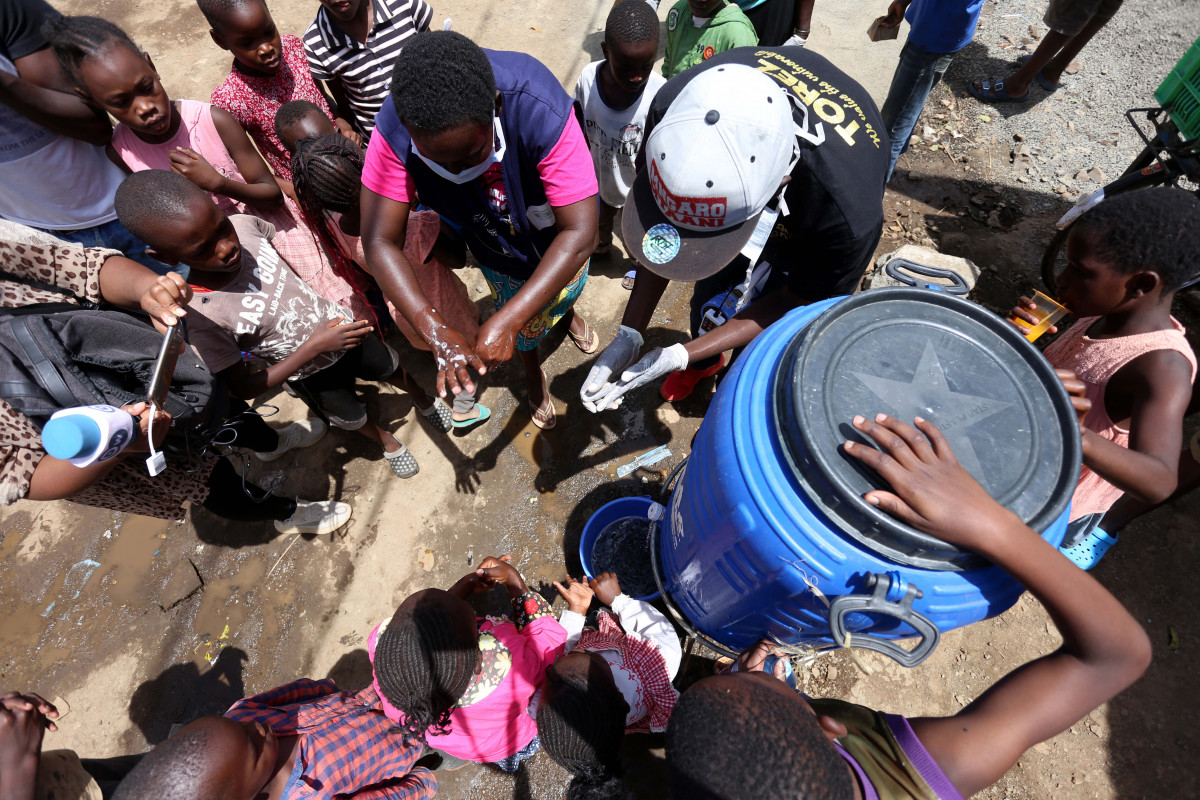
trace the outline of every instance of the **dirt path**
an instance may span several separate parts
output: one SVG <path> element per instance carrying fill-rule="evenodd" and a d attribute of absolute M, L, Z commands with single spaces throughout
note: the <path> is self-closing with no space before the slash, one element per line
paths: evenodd
<path fill-rule="evenodd" d="M 705 391 L 673 408 L 646 391 L 643 406 L 586 417 L 575 397 L 590 360 L 560 338 L 546 366 L 563 424 L 548 435 L 527 424 L 519 370 L 508 366 L 490 378 L 482 399 L 495 412 L 492 423 L 461 438 L 435 435 L 412 413 L 409 399 L 383 388 L 367 398 L 415 452 L 423 469 L 412 481 L 398 482 L 358 436 L 333 433 L 310 450 L 251 471 L 258 478 L 287 477 L 282 492 L 307 497 L 339 496 L 355 503 L 354 521 L 336 536 L 312 540 L 277 536 L 270 525 L 229 525 L 198 509 L 179 525 L 60 504 L 20 504 L 1 513 L 0 685 L 66 698 L 72 711 L 47 745 L 99 756 L 142 750 L 166 737 L 172 725 L 222 710 L 234 699 L 304 675 L 333 678 L 350 689 L 370 680 L 363 642 L 370 630 L 416 587 L 448 585 L 489 553 L 512 552 L 532 583 L 559 578 L 565 564 L 577 574 L 576 542 L 589 513 L 612 497 L 655 490 L 665 469 L 683 456 L 711 396 Z M 1133 527 L 1096 572 L 1146 624 L 1155 644 L 1155 662 L 1146 681 L 1062 735 L 1030 752 L 986 797 L 1122 798 L 1198 796 L 1195 759 L 1200 740 L 1182 712 L 1197 705 L 1194 658 L 1200 596 L 1185 567 L 1198 559 L 1194 534 L 1200 501 L 1195 498 Z M 895 181 L 887 199 L 889 226 L 881 253 L 909 240 L 932 241 L 945 252 L 967 256 L 985 268 L 975 299 L 998 310 L 1033 281 L 1032 267 L 1065 201 L 1045 182 L 1008 178 L 1010 143 L 954 121 L 970 115 L 955 82 L 924 120 L 981 140 L 966 163 L 922 146 L 901 164 L 911 177 Z M 801 675 L 806 689 L 909 714 L 953 713 L 1014 666 L 1054 647 L 1058 638 L 1039 604 L 1028 597 L 998 619 L 947 634 L 935 656 L 912 671 L 867 654 L 870 677 L 839 653 L 824 659 Z M 457 28 L 486 46 L 532 52 L 570 86 L 582 65 L 598 56 L 600 31 L 611 2 L 449 0 L 435 4 L 435 25 L 449 15 Z M 64 12 L 104 14 L 122 25 L 152 54 L 172 95 L 205 99 L 227 70 L 227 57 L 209 42 L 202 18 L 189 0 L 133 4 L 111 0 L 58 2 Z M 887 6 L 825 0 L 817 6 L 812 44 L 858 79 L 882 102 L 901 42 L 870 44 L 863 31 Z M 515 779 L 472 767 L 441 777 L 443 797 L 562 797 L 563 774 L 542 754 Z M 626 264 L 615 258 L 597 263 L 579 307 L 607 341 L 628 295 L 618 285 Z M 652 737 L 631 750 L 631 773 L 642 797 L 660 797 L 661 742 Z M 680 341 L 687 287 L 673 286 L 653 323 L 652 343 Z M 300 33 L 314 12 L 316 1 L 272 0 L 271 8 L 282 30 Z M 614 466 L 664 443 L 672 458 L 619 481 Z M 1157 32 L 1129 29 L 1126 50 L 1161 46 Z M 275 398 L 283 421 L 304 414 L 303 407 L 283 394 Z M 971 48 L 1000 52 L 989 22 Z M 1016 0 L 1000 0 L 984 9 L 998 20 Z M 1152 0 L 1128 0 L 1122 15 L 1141 14 Z M 474 297 L 484 298 L 477 273 L 467 271 Z M 1168 648 L 1168 629 L 1178 636 L 1178 649 Z"/>

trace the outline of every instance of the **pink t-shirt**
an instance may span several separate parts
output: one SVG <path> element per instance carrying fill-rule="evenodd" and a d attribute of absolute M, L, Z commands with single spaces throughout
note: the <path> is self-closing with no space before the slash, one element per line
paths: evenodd
<path fill-rule="evenodd" d="M 537 733 L 536 721 L 527 711 L 531 699 L 542 683 L 546 669 L 563 651 L 567 633 L 552 615 L 531 620 L 520 632 L 514 624 L 506 620 L 493 622 L 491 617 L 480 623 L 479 632 L 492 634 L 511 654 L 512 662 L 507 674 L 491 693 L 472 705 L 455 708 L 450 715 L 450 721 L 444 734 L 426 733 L 426 739 L 429 745 L 459 758 L 481 763 L 492 763 L 510 757 L 529 745 Z M 396 722 L 402 720 L 403 714 L 386 700 L 373 677 L 373 684 L 385 715 Z M 373 664 L 380 625 L 368 636 L 368 655 Z"/>
<path fill-rule="evenodd" d="M 579 125 L 569 119 L 558 141 L 537 167 L 549 204 L 553 207 L 563 207 L 598 194 L 598 185 L 587 142 Z M 373 136 L 369 144 L 362 175 L 362 184 L 375 193 L 399 202 L 411 202 L 416 196 L 416 188 L 403 163 L 382 136 Z M 491 189 L 496 181 L 492 170 L 485 176 Z"/>

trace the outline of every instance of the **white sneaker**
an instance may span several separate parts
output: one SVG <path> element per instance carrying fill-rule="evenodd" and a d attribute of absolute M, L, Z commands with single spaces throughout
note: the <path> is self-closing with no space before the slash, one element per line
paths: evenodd
<path fill-rule="evenodd" d="M 254 453 L 261 462 L 269 462 L 277 459 L 292 449 L 308 447 L 320 440 L 326 433 L 327 427 L 322 420 L 314 418 L 308 418 L 292 423 L 278 430 L 279 440 L 279 446 L 274 451 Z"/>
<path fill-rule="evenodd" d="M 334 532 L 349 521 L 351 514 L 351 508 L 349 504 L 336 501 L 308 501 L 296 500 L 296 510 L 289 519 L 275 522 L 276 530 L 283 534 L 296 533 L 321 535 Z"/>

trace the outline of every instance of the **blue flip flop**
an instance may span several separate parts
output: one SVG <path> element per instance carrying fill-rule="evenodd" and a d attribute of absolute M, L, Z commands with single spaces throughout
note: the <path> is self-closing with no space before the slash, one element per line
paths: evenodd
<path fill-rule="evenodd" d="M 1060 550 L 1067 558 L 1084 570 L 1089 570 L 1095 566 L 1109 549 L 1118 542 L 1118 535 L 1108 533 L 1097 527 L 1072 546 L 1068 548 Z"/>
<path fill-rule="evenodd" d="M 976 89 L 974 81 L 968 87 L 968 92 L 982 102 L 992 104 L 1025 102 L 1030 98 L 1029 90 L 1023 95 L 1015 97 L 1008 94 L 1003 80 L 979 80 L 980 89 Z"/>
<path fill-rule="evenodd" d="M 491 417 L 491 410 L 481 404 L 475 403 L 480 412 L 478 417 L 465 420 L 451 420 L 451 424 L 454 428 L 461 429 L 465 429 L 485 421 Z"/>
<path fill-rule="evenodd" d="M 1057 83 L 1051 82 L 1044 76 L 1044 70 L 1039 70 L 1035 76 L 1037 83 L 1046 91 L 1052 93 L 1063 86 L 1062 82 Z M 1016 61 L 1022 66 L 1030 60 L 1032 54 L 1026 54 Z"/>

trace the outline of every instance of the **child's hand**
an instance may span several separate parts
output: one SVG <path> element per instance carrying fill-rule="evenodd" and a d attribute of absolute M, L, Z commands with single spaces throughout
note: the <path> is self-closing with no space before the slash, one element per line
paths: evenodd
<path fill-rule="evenodd" d="M 226 178 L 220 173 L 199 153 L 189 148 L 178 147 L 168 155 L 172 171 L 183 176 L 200 188 L 210 192 L 219 192 Z"/>
<path fill-rule="evenodd" d="M 46 717 L 57 717 L 57 709 L 38 696 L 11 692 L 0 696 L 0 783 L 8 787 L 19 789 L 25 784 L 32 790 L 45 729 L 57 730 L 57 726 Z"/>
<path fill-rule="evenodd" d="M 136 424 L 133 441 L 125 449 L 129 452 L 149 453 L 149 440 L 148 435 L 151 419 L 151 415 L 147 413 L 149 406 L 145 401 L 134 404 L 123 406 L 123 410 L 135 417 Z M 157 409 L 153 418 L 153 430 L 155 450 L 161 449 L 162 444 L 171 425 L 172 417 L 167 411 Z"/>
<path fill-rule="evenodd" d="M 476 575 L 485 583 L 485 589 L 497 584 L 504 584 L 512 597 L 516 597 L 528 591 L 527 587 L 519 571 L 509 563 L 512 555 L 503 555 L 498 558 L 490 556 L 484 559 L 476 571 Z"/>
<path fill-rule="evenodd" d="M 586 615 L 595 593 L 586 581 L 579 581 L 567 576 L 565 586 L 557 581 L 552 583 L 561 596 L 566 600 L 569 610 L 580 615 Z"/>
<path fill-rule="evenodd" d="M 139 300 L 139 305 L 150 317 L 159 331 L 165 334 L 167 327 L 175 324 L 187 314 L 185 306 L 191 301 L 193 294 L 192 288 L 177 272 L 170 272 L 163 276 L 159 276 L 149 289 L 145 291 Z"/>
<path fill-rule="evenodd" d="M 342 118 L 335 118 L 334 124 L 340 134 L 357 146 L 362 147 L 363 143 L 361 135 L 355 131 L 348 121 Z"/>
<path fill-rule="evenodd" d="M 1015 327 L 1024 334 L 1032 327 L 1037 325 L 1041 320 L 1031 312 L 1037 309 L 1037 304 L 1027 297 L 1021 296 L 1011 312 L 1008 321 Z M 1058 328 L 1055 324 L 1046 329 L 1047 333 L 1053 334 L 1058 332 Z M 1028 325 L 1021 325 L 1017 320 L 1025 321 Z"/>
<path fill-rule="evenodd" d="M 344 351 L 359 346 L 364 338 L 373 331 L 373 326 L 366 320 L 347 322 L 336 320 L 323 326 L 319 326 L 306 341 L 320 353 Z"/>
<path fill-rule="evenodd" d="M 892 28 L 898 27 L 903 20 L 908 4 L 908 0 L 895 0 L 888 6 L 888 12 L 881 26 Z"/>
<path fill-rule="evenodd" d="M 866 445 L 847 441 L 845 451 L 873 469 L 893 487 L 893 492 L 875 490 L 867 493 L 863 499 L 908 524 L 950 543 L 986 553 L 989 544 L 994 544 L 1013 524 L 1013 514 L 995 501 L 957 461 L 946 438 L 933 424 L 918 417 L 915 421 L 918 430 L 884 414 L 880 414 L 872 421 L 856 415 L 853 427 L 875 440 L 882 452 Z"/>
<path fill-rule="evenodd" d="M 9 710 L 30 710 L 35 711 L 45 718 L 44 723 L 47 730 L 54 732 L 58 730 L 57 726 L 52 720 L 57 719 L 59 715 L 57 708 L 38 694 L 34 693 L 7 692 L 0 696 L 0 707 Z"/>
<path fill-rule="evenodd" d="M 779 657 L 774 666 L 773 676 L 782 681 L 786 681 L 785 654 L 777 648 L 776 644 L 766 639 L 762 639 L 739 655 L 736 661 L 738 672 L 763 672 L 766 658 L 772 655 Z"/>
<path fill-rule="evenodd" d="M 1073 408 L 1080 424 L 1081 432 L 1083 431 L 1083 420 L 1090 411 L 1092 406 L 1091 402 L 1086 396 L 1086 384 L 1078 379 L 1073 370 L 1056 369 L 1056 374 L 1069 394 Z"/>
<path fill-rule="evenodd" d="M 589 584 L 598 599 L 605 605 L 609 607 L 622 592 L 617 575 L 612 572 L 606 572 L 590 580 Z"/>

